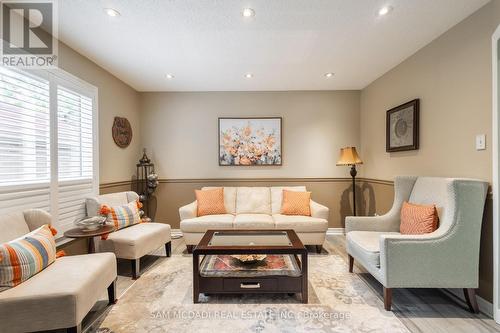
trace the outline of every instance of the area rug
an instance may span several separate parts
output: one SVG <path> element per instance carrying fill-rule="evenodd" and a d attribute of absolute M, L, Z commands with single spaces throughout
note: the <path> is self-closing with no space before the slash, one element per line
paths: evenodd
<path fill-rule="evenodd" d="M 175 255 L 165 260 L 145 273 L 137 281 L 102 318 L 97 331 L 105 333 L 136 332 L 215 332 L 219 333 L 260 332 L 386 332 L 394 333 L 410 331 L 391 313 L 384 310 L 382 301 L 369 286 L 355 274 L 349 274 L 344 259 L 337 254 L 331 255 L 314 255 L 309 257 L 309 304 L 301 304 L 298 297 L 286 295 L 260 295 L 200 296 L 201 304 L 192 304 L 192 257 L 187 255 Z"/>

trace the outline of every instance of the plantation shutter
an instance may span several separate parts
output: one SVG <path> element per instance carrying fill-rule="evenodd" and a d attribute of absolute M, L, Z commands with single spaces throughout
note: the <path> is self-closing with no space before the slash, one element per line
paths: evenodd
<path fill-rule="evenodd" d="M 59 222 L 62 227 L 71 226 L 74 220 L 86 216 L 85 199 L 96 194 L 93 178 L 93 99 L 78 91 L 58 84 L 57 92 L 58 146 L 58 194 Z"/>
<path fill-rule="evenodd" d="M 72 227 L 75 220 L 85 216 L 85 198 L 98 195 L 98 156 L 96 132 L 97 124 L 97 92 L 95 88 L 61 71 L 43 71 L 31 73 L 0 67 L 0 214 L 13 211 L 21 211 L 31 208 L 40 208 L 50 212 L 55 226 L 60 231 L 59 236 L 66 230 Z"/>
<path fill-rule="evenodd" d="M 23 210 L 29 208 L 39 208 L 50 211 L 50 119 L 49 96 L 49 82 L 44 79 L 19 72 L 0 67 L 0 211 L 6 212 Z"/>

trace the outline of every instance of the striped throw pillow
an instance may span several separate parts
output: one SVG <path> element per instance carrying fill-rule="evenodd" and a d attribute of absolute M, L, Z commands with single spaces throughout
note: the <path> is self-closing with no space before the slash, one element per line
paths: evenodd
<path fill-rule="evenodd" d="M 0 288 L 16 286 L 38 273 L 55 261 L 56 257 L 56 249 L 55 240 L 49 225 L 45 225 L 19 238 L 0 245 Z"/>
<path fill-rule="evenodd" d="M 142 222 L 139 211 L 143 204 L 138 201 L 134 201 L 127 204 L 126 205 L 110 207 L 106 205 L 102 205 L 100 210 L 100 214 L 107 217 L 107 222 L 111 223 L 115 226 L 116 230 L 135 224 Z"/>
<path fill-rule="evenodd" d="M 427 205 L 421 205 L 404 202 L 401 210 L 400 233 L 412 235 L 423 234 L 434 232 L 438 227 L 439 220 L 436 207 L 435 205 L 425 206 Z"/>

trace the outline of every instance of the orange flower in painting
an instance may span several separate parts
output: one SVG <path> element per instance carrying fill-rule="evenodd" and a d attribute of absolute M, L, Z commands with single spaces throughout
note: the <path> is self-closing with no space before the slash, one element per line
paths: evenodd
<path fill-rule="evenodd" d="M 240 158 L 239 163 L 239 164 L 244 165 L 251 165 L 251 160 L 248 158 L 244 156 Z"/>
<path fill-rule="evenodd" d="M 249 137 L 251 134 L 252 130 L 250 126 L 247 126 L 243 128 L 243 136 L 245 137 Z"/>

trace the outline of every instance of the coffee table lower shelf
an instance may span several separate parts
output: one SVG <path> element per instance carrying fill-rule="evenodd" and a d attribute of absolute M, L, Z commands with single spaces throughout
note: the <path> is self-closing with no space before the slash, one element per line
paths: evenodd
<path fill-rule="evenodd" d="M 300 293 L 302 302 L 307 304 L 307 273 L 303 264 L 296 255 L 284 255 L 293 262 L 293 266 L 287 271 L 251 271 L 217 272 L 217 270 L 207 270 L 207 262 L 212 256 L 204 256 L 200 265 L 198 256 L 195 253 L 194 258 L 194 290 L 193 299 L 194 303 L 199 303 L 199 293 L 210 294 L 267 294 L 274 293 L 295 294 Z"/>

